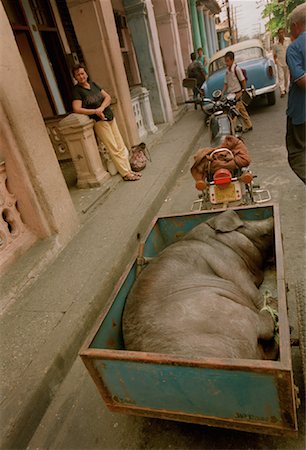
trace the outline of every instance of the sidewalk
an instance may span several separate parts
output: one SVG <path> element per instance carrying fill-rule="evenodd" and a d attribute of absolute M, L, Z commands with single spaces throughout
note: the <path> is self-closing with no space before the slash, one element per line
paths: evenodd
<path fill-rule="evenodd" d="M 152 162 L 146 169 L 140 181 L 128 183 L 120 182 L 114 191 L 110 192 L 102 204 L 97 203 L 90 216 L 79 232 L 45 272 L 40 275 L 36 282 L 22 292 L 21 296 L 8 309 L 1 318 L 1 419 L 2 441 L 1 448 L 25 448 L 58 388 L 74 361 L 81 345 L 108 298 L 129 259 L 137 250 L 137 233 L 143 234 L 154 216 L 158 211 L 193 149 L 194 144 L 205 129 L 203 125 L 203 114 L 190 109 L 184 116 L 165 133 L 158 143 L 151 148 Z"/>

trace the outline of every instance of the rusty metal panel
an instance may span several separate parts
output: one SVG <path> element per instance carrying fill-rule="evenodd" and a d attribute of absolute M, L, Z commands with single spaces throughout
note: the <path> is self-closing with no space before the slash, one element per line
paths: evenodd
<path fill-rule="evenodd" d="M 166 410 L 176 415 L 176 420 L 184 421 L 187 416 L 200 418 L 203 424 L 213 420 L 220 426 L 224 423 L 234 422 L 241 425 L 241 430 L 246 426 L 258 425 L 263 432 L 279 430 L 295 430 L 294 418 L 291 412 L 290 403 L 281 404 L 282 396 L 290 394 L 290 385 L 281 382 L 287 378 L 286 374 L 275 371 L 253 371 L 247 368 L 236 370 L 231 368 L 187 366 L 188 364 L 155 364 L 136 361 L 116 360 L 107 359 L 96 360 L 92 363 L 103 382 L 109 405 L 117 409 L 131 408 L 158 413 L 161 418 Z"/>

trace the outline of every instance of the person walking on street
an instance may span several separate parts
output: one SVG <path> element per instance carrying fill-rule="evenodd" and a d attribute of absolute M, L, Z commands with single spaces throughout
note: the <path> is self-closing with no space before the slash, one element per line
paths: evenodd
<path fill-rule="evenodd" d="M 288 90 L 289 78 L 289 74 L 288 67 L 286 61 L 286 52 L 288 47 L 290 43 L 290 39 L 285 38 L 285 28 L 280 28 L 277 33 L 278 37 L 278 43 L 273 45 L 273 55 L 275 63 L 277 67 L 279 83 L 280 91 L 280 97 L 284 97 Z"/>
<path fill-rule="evenodd" d="M 187 77 L 190 78 L 195 78 L 197 81 L 197 86 L 194 90 L 194 95 L 197 96 L 201 87 L 204 82 L 206 78 L 204 67 L 200 62 L 196 60 L 196 55 L 193 51 L 190 56 L 192 62 L 189 65 L 187 69 Z"/>
<path fill-rule="evenodd" d="M 122 177 L 124 181 L 136 181 L 140 179 L 141 175 L 132 171 L 128 156 L 128 152 L 125 145 L 117 125 L 116 120 L 110 107 L 111 99 L 110 95 L 93 81 L 89 79 L 86 69 L 82 64 L 77 64 L 72 69 L 72 74 L 77 82 L 73 89 L 73 95 L 72 108 L 74 113 L 83 114 L 87 115 L 95 121 L 94 130 L 96 134 L 105 146 L 116 168 Z"/>
<path fill-rule="evenodd" d="M 208 73 L 207 68 L 207 59 L 203 52 L 202 46 L 201 48 L 200 46 L 197 50 L 198 55 L 197 60 L 198 61 L 203 65 L 205 71 L 205 75 L 209 74 Z"/>
<path fill-rule="evenodd" d="M 306 149 L 306 78 L 306 4 L 301 4 L 292 11 L 289 17 L 290 28 L 292 36 L 294 40 L 288 47 L 286 56 L 287 64 L 289 68 L 290 76 L 290 85 L 288 97 L 286 143 L 288 154 L 288 161 L 291 168 L 302 181 L 306 184 L 306 161 L 305 157 Z"/>
<path fill-rule="evenodd" d="M 236 106 L 242 118 L 244 125 L 243 132 L 245 133 L 252 130 L 253 128 L 249 115 L 241 98 L 244 90 L 246 89 L 246 80 L 242 71 L 240 67 L 235 64 L 234 59 L 234 53 L 230 51 L 225 54 L 225 61 L 227 68 L 224 83 L 224 87 L 222 93 L 235 93 L 237 102 Z"/>

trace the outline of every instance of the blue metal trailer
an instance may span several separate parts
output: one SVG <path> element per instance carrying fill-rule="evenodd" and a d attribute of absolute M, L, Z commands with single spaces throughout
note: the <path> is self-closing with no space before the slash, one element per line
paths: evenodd
<path fill-rule="evenodd" d="M 135 280 L 138 266 L 136 252 L 118 283 L 105 309 L 81 350 L 80 354 L 102 397 L 109 409 L 113 411 L 146 416 L 268 434 L 281 435 L 289 435 L 297 433 L 297 421 L 296 410 L 298 401 L 293 378 L 289 329 L 287 311 L 286 292 L 280 224 L 278 207 L 274 205 L 234 208 L 243 220 L 258 220 L 274 217 L 274 233 L 275 267 L 278 301 L 280 353 L 279 360 L 275 361 L 228 359 L 209 358 L 205 359 L 188 359 L 174 355 L 126 351 L 124 347 L 121 324 L 122 314 L 127 296 Z M 154 219 L 144 239 L 144 258 L 151 258 L 199 224 L 223 211 L 191 213 Z"/>

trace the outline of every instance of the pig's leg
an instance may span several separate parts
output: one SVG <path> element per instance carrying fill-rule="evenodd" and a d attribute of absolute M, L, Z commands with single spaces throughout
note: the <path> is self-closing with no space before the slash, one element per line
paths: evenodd
<path fill-rule="evenodd" d="M 277 360 L 279 353 L 279 348 L 278 341 L 275 336 L 275 320 L 272 316 L 271 313 L 264 309 L 258 314 L 258 338 L 259 340 L 258 345 L 262 354 L 262 359 L 271 360 Z"/>
<path fill-rule="evenodd" d="M 259 339 L 268 340 L 272 339 L 274 336 L 275 324 L 272 315 L 266 310 L 264 309 L 259 312 L 258 317 L 258 337 Z"/>

